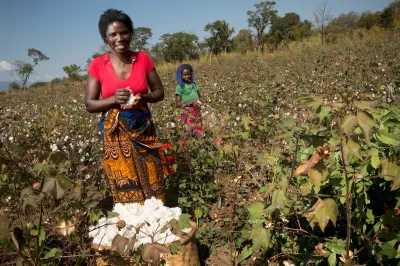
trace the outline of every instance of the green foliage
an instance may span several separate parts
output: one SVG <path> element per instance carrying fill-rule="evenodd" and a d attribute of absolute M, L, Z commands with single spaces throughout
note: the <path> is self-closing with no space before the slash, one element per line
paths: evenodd
<path fill-rule="evenodd" d="M 229 24 L 224 20 L 218 20 L 214 22 L 207 24 L 204 29 L 205 31 L 210 33 L 210 37 L 205 39 L 205 41 L 208 45 L 209 49 L 212 53 L 217 55 L 224 51 L 225 53 L 231 51 L 232 43 L 231 36 L 234 32 L 234 28 L 229 28 Z"/>
<path fill-rule="evenodd" d="M 272 20 L 271 26 L 268 35 L 268 42 L 272 44 L 276 48 L 282 41 L 286 46 L 290 42 L 302 39 L 310 36 L 312 31 L 312 24 L 306 20 L 302 22 L 298 13 L 286 13 L 284 17 L 274 16 Z"/>
<path fill-rule="evenodd" d="M 150 28 L 144 27 L 136 27 L 138 28 L 134 28 L 134 32 L 132 40 L 130 45 L 130 49 L 135 50 L 133 51 L 146 50 L 146 46 L 148 45 L 148 40 L 151 39 L 152 35 L 152 31 Z"/>
<path fill-rule="evenodd" d="M 63 67 L 63 71 L 67 74 L 69 78 L 74 80 L 78 80 L 80 77 L 79 73 L 83 71 L 80 66 L 78 66 L 75 64 L 71 64 L 71 65 Z"/>
<path fill-rule="evenodd" d="M 256 45 L 258 51 L 261 46 L 261 51 L 263 51 L 263 45 L 266 40 L 262 37 L 267 26 L 271 24 L 273 19 L 277 15 L 277 10 L 273 9 L 276 3 L 272 1 L 264 1 L 254 5 L 257 11 L 247 11 L 248 19 L 248 26 L 254 28 L 257 32 L 257 41 Z"/>
<path fill-rule="evenodd" d="M 8 86 L 8 90 L 11 91 L 16 91 L 20 89 L 21 89 L 21 87 L 19 83 L 15 82 L 10 82 Z"/>
<path fill-rule="evenodd" d="M 253 36 L 250 30 L 246 29 L 243 29 L 239 31 L 239 32 L 233 39 L 234 50 L 240 53 L 240 54 L 244 54 L 250 51 L 253 51 L 254 49 L 254 45 Z"/>
<path fill-rule="evenodd" d="M 152 56 L 157 61 L 162 60 L 168 62 L 183 61 L 189 59 L 195 59 L 199 58 L 198 42 L 198 38 L 195 34 L 191 34 L 183 32 L 179 32 L 172 34 L 163 34 L 160 38 L 161 42 L 156 44 L 151 50 Z"/>
<path fill-rule="evenodd" d="M 365 12 L 363 13 L 362 13 L 360 18 L 357 23 L 357 26 L 360 27 L 368 29 L 368 30 L 375 26 L 379 26 L 380 22 L 380 16 L 378 12 L 373 13 L 369 12 Z"/>

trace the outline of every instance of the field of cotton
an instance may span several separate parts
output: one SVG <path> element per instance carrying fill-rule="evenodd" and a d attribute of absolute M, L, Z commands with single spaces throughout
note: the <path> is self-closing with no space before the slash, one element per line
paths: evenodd
<path fill-rule="evenodd" d="M 180 111 L 175 108 L 175 65 L 157 65 L 166 93 L 165 101 L 150 106 L 161 142 L 171 144 L 177 157 L 176 174 L 167 178 L 168 189 L 177 197 L 172 204 L 178 205 L 198 226 L 196 238 L 201 262 L 208 265 L 400 265 L 400 169 L 398 157 L 400 153 L 400 111 L 399 106 L 400 66 L 400 34 L 381 32 L 357 32 L 325 47 L 301 45 L 270 54 L 224 55 L 206 61 L 191 62 L 202 96 L 202 117 L 205 130 L 203 137 L 178 146 L 183 136 L 179 124 Z M 0 265 L 92 265 L 97 255 L 91 247 L 92 241 L 88 229 L 112 210 L 106 178 L 102 168 L 102 144 L 100 140 L 97 115 L 87 113 L 83 102 L 85 82 L 65 82 L 0 95 L 0 203 Z M 130 254 L 140 262 L 140 255 Z"/>

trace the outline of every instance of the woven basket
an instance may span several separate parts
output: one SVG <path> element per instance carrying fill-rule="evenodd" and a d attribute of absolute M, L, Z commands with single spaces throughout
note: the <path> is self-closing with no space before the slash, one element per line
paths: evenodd
<path fill-rule="evenodd" d="M 182 237 L 179 241 L 182 246 L 180 250 L 176 254 L 164 253 L 161 254 L 161 259 L 165 260 L 165 266 L 200 266 L 195 236 L 197 230 L 197 226 L 195 222 L 190 221 L 191 226 L 191 230 L 187 236 Z M 99 258 L 96 259 L 96 266 L 141 266 L 140 264 L 136 264 L 133 258 L 114 256 L 106 257 L 98 252 Z M 93 248 L 99 251 L 104 250 L 114 250 L 108 246 L 97 245 L 93 244 Z"/>

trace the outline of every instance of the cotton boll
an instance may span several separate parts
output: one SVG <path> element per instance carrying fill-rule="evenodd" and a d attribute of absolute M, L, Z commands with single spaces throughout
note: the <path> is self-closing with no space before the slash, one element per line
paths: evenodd
<path fill-rule="evenodd" d="M 130 90 L 129 89 L 129 94 L 130 94 L 128 102 L 125 104 L 121 104 L 121 106 L 125 108 L 132 107 L 136 100 L 135 96 L 134 96 L 132 91 Z"/>
<path fill-rule="evenodd" d="M 154 210 L 156 210 L 158 207 L 158 205 L 156 200 L 153 196 L 150 200 L 146 200 L 144 203 L 144 206 L 145 210 L 149 211 Z"/>
<path fill-rule="evenodd" d="M 93 238 L 93 243 L 106 246 L 110 246 L 116 235 L 119 234 L 129 239 L 135 238 L 137 241 L 133 247 L 136 248 L 147 243 L 152 243 L 153 239 L 156 243 L 164 244 L 173 242 L 181 239 L 177 236 L 172 234 L 171 230 L 169 228 L 162 233 L 159 231 L 173 219 L 179 220 L 182 211 L 179 207 L 173 208 L 169 208 L 163 205 L 162 201 L 153 197 L 144 201 L 144 206 L 137 203 L 129 203 L 125 204 L 117 203 L 112 211 L 118 213 L 120 217 L 115 217 L 111 218 L 103 217 L 99 220 L 97 225 L 89 227 L 89 236 Z M 126 226 L 120 229 L 117 226 L 117 222 L 121 220 L 125 221 Z M 184 229 L 185 232 L 189 233 L 191 229 Z M 136 228 L 140 228 L 138 233 L 136 233 Z"/>
<path fill-rule="evenodd" d="M 171 212 L 172 211 L 174 215 L 174 219 L 180 220 L 179 219 L 180 215 L 181 217 L 182 211 L 179 207 L 173 207 L 175 208 L 170 208 Z"/>

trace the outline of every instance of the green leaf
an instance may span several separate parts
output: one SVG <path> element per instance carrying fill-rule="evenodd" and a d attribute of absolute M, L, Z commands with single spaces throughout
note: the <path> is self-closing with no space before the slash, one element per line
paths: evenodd
<path fill-rule="evenodd" d="M 378 140 L 385 144 L 392 146 L 396 146 L 399 145 L 399 141 L 397 136 L 394 134 L 389 133 L 384 130 L 380 130 L 378 134 L 376 134 Z"/>
<path fill-rule="evenodd" d="M 373 109 L 372 106 L 374 102 L 370 101 L 356 101 L 355 100 L 354 105 L 361 110 L 365 110 L 374 111 L 374 107 Z"/>
<path fill-rule="evenodd" d="M 55 152 L 51 152 L 48 157 L 48 162 L 49 162 L 53 163 L 57 165 L 68 159 L 68 155 L 65 153 L 61 151 L 53 151 Z"/>
<path fill-rule="evenodd" d="M 331 108 L 328 106 L 321 106 L 319 113 L 317 115 L 320 121 L 321 121 L 325 118 L 330 116 L 329 115 L 331 114 Z"/>
<path fill-rule="evenodd" d="M 44 259 L 46 259 L 53 258 L 53 257 L 62 255 L 62 250 L 59 248 L 53 248 L 51 249 L 45 254 Z"/>
<path fill-rule="evenodd" d="M 392 157 L 388 159 L 384 157 L 381 161 L 382 166 L 381 169 L 381 174 L 387 181 L 392 180 L 393 180 L 391 188 L 391 192 L 400 188 L 400 168 L 397 164 L 398 159 L 396 158 L 398 157 Z"/>
<path fill-rule="evenodd" d="M 194 212 L 196 218 L 199 219 L 202 217 L 202 213 L 201 209 L 197 208 L 196 208 Z"/>
<path fill-rule="evenodd" d="M 268 247 L 270 243 L 270 229 L 266 229 L 259 225 L 257 227 L 253 228 L 253 229 L 250 235 L 250 238 L 253 242 L 253 250 L 256 251 L 260 250 L 261 249 L 265 250 L 264 249 L 268 248 Z"/>
<path fill-rule="evenodd" d="M 317 109 L 322 105 L 323 101 L 322 97 L 320 96 L 310 96 L 302 98 L 299 100 L 308 106 L 314 109 Z"/>
<path fill-rule="evenodd" d="M 349 137 L 350 137 L 353 131 L 353 129 L 357 123 L 357 117 L 353 115 L 347 115 L 344 119 L 342 124 L 342 128 L 345 134 Z"/>
<path fill-rule="evenodd" d="M 253 252 L 253 248 L 251 247 L 246 246 L 242 251 L 241 254 L 241 261 L 244 261 L 246 259 L 251 255 L 252 255 Z"/>
<path fill-rule="evenodd" d="M 181 229 L 191 228 L 190 221 L 191 214 L 187 214 L 183 213 L 185 214 L 181 214 L 179 218 L 179 225 Z"/>
<path fill-rule="evenodd" d="M 336 266 L 337 264 L 337 254 L 333 253 L 332 252 L 328 258 L 328 260 L 329 266 Z"/>
<path fill-rule="evenodd" d="M 372 116 L 368 113 L 364 111 L 359 111 L 357 114 L 357 119 L 358 123 L 364 134 L 366 142 L 369 144 L 370 142 L 372 131 L 375 125 L 375 121 Z"/>
<path fill-rule="evenodd" d="M 107 211 L 107 218 L 110 218 L 119 217 L 119 213 L 115 212 Z"/>
<path fill-rule="evenodd" d="M 330 219 L 336 227 L 336 223 L 337 217 L 339 213 L 338 208 L 336 202 L 332 199 L 329 198 L 324 200 L 318 199 L 317 203 L 310 209 L 306 212 L 302 214 L 307 220 L 310 224 L 313 229 L 316 224 L 318 224 L 322 231 L 324 231 Z"/>
<path fill-rule="evenodd" d="M 392 180 L 394 180 L 397 176 L 400 170 L 399 166 L 397 164 L 397 157 L 392 157 L 390 158 L 385 158 L 381 159 L 381 165 L 382 163 L 381 170 L 381 174 L 387 181 Z"/>
<path fill-rule="evenodd" d="M 327 245 L 327 247 L 332 253 L 339 254 L 346 254 L 345 243 L 344 241 L 340 239 L 336 239 L 336 241 L 332 242 Z"/>
<path fill-rule="evenodd" d="M 233 152 L 233 147 L 231 143 L 228 143 L 223 146 L 223 150 L 225 154 L 228 154 Z"/>
<path fill-rule="evenodd" d="M 255 202 L 257 203 L 254 203 L 249 206 L 248 205 L 248 210 L 250 214 L 250 219 L 252 220 L 260 218 L 263 214 L 264 207 L 265 207 L 263 203 L 259 202 Z"/>
<path fill-rule="evenodd" d="M 381 163 L 380 158 L 376 156 L 372 156 L 371 159 L 371 165 L 373 168 L 378 169 Z"/>
<path fill-rule="evenodd" d="M 387 256 L 388 259 L 392 259 L 396 257 L 397 255 L 397 251 L 390 243 L 386 243 L 382 245 L 382 250 L 380 252 L 381 255 Z"/>
<path fill-rule="evenodd" d="M 347 143 L 347 145 L 351 153 L 352 154 L 356 157 L 361 160 L 363 160 L 362 158 L 361 151 L 361 147 L 359 143 L 357 142 L 352 138 L 350 138 Z"/>
<path fill-rule="evenodd" d="M 271 213 L 277 209 L 281 210 L 282 209 L 286 206 L 288 200 L 286 196 L 286 188 L 285 190 L 281 189 L 283 190 L 275 190 L 272 197 L 271 204 L 266 210 L 267 213 Z"/>
<path fill-rule="evenodd" d="M 65 194 L 65 190 L 69 189 L 73 187 L 73 185 L 68 179 L 61 175 L 56 176 L 58 177 L 51 177 L 49 176 L 45 177 L 43 186 L 42 191 L 43 192 L 47 194 L 52 195 L 54 199 L 61 199 L 64 195 Z"/>

